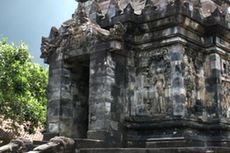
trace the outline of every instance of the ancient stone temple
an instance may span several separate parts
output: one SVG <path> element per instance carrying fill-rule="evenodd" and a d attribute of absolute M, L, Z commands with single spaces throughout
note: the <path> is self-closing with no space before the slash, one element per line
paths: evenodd
<path fill-rule="evenodd" d="M 59 135 L 66 136 L 76 139 L 76 144 L 81 152 L 87 153 L 92 151 L 105 152 L 176 152 L 182 151 L 207 152 L 230 152 L 230 17 L 228 10 L 230 4 L 229 0 L 87 0 L 79 0 L 78 7 L 70 20 L 66 21 L 59 29 L 53 27 L 48 38 L 42 38 L 42 57 L 49 66 L 48 105 L 48 112 L 47 135 Z M 109 148 L 106 150 L 101 150 L 96 148 Z M 121 149 L 111 149 L 116 147 Z M 130 148 L 140 148 L 135 150 Z"/>

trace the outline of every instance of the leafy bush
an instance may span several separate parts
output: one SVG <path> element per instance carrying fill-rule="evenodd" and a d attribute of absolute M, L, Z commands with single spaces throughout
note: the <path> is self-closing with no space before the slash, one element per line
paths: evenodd
<path fill-rule="evenodd" d="M 37 64 L 31 63 L 31 57 L 29 53 L 26 45 L 22 43 L 17 46 L 13 44 L 9 44 L 6 40 L 1 40 L 0 43 L 0 115 L 4 116 L 4 118 L 13 120 L 12 126 L 15 126 L 15 130 L 17 129 L 16 124 L 13 123 L 22 124 L 28 121 L 31 125 L 32 129 L 38 126 L 39 123 L 45 123 L 46 117 L 46 104 L 47 106 L 46 89 L 48 80 L 48 76 L 47 69 Z"/>

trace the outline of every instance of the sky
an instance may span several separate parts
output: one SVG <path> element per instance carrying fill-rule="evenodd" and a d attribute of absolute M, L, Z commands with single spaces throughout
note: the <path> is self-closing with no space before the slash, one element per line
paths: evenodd
<path fill-rule="evenodd" d="M 74 0 L 0 0 L 0 39 L 5 36 L 9 42 L 13 42 L 17 44 L 21 42 L 25 42 L 28 46 L 31 54 L 33 58 L 33 62 L 43 64 L 43 60 L 40 57 L 40 51 L 41 37 L 43 36 L 48 37 L 51 27 L 55 26 L 59 28 L 62 23 L 67 20 L 71 18 L 72 15 L 77 7 L 77 2 Z"/>

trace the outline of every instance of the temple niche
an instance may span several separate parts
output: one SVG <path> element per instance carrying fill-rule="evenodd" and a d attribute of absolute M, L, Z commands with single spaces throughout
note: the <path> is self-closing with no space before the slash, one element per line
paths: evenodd
<path fill-rule="evenodd" d="M 203 52 L 203 51 L 198 52 L 194 50 L 187 48 L 183 56 L 182 65 L 182 74 L 184 79 L 185 93 L 185 101 L 187 109 L 187 113 L 188 115 L 193 117 L 197 115 L 198 114 L 194 115 L 194 113 L 201 113 L 206 110 L 205 109 L 204 99 L 205 91 L 205 85 L 204 66 L 206 56 Z"/>
<path fill-rule="evenodd" d="M 221 102 L 222 113 L 223 117 L 229 119 L 230 117 L 230 87 L 230 62 L 226 60 L 223 59 L 221 62 L 221 76 L 222 74 L 221 81 L 221 95 L 220 93 L 221 98 L 220 102 Z"/>
<path fill-rule="evenodd" d="M 147 115 L 151 116 L 164 115 L 170 114 L 170 105 L 167 101 L 169 100 L 170 78 L 170 67 L 171 69 L 169 55 L 167 48 L 164 48 L 160 49 L 145 51 L 139 53 L 137 58 L 139 59 L 138 64 L 139 65 L 137 69 L 137 81 L 136 100 L 140 103 L 132 107 L 136 107 L 136 114 L 139 115 Z"/>
<path fill-rule="evenodd" d="M 184 152 L 190 147 L 202 148 L 204 152 L 208 148 L 216 147 L 229 149 L 230 125 L 230 23 L 228 10 L 230 3 L 227 1 L 211 0 L 89 0 L 79 0 L 78 7 L 70 20 L 66 21 L 59 29 L 52 27 L 49 37 L 42 39 L 42 57 L 49 66 L 49 71 L 47 131 L 46 136 L 55 135 L 61 135 L 75 138 L 78 143 L 88 145 L 79 146 L 80 150 L 89 147 L 94 148 L 148 148 L 153 149 L 172 148 L 176 150 L 181 147 Z"/>

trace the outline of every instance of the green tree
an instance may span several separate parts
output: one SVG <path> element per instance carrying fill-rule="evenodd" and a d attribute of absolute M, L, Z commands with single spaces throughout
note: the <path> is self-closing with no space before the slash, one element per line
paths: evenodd
<path fill-rule="evenodd" d="M 37 127 L 39 123 L 45 123 L 46 117 L 46 106 L 47 104 L 46 91 L 48 76 L 47 69 L 37 64 L 31 63 L 31 57 L 29 53 L 26 45 L 22 43 L 17 46 L 13 44 L 9 44 L 6 40 L 1 40 L 0 43 L 0 115 L 7 119 L 12 119 L 13 123 L 12 124 L 16 131 L 17 128 L 15 123 L 22 124 L 26 122 L 31 122 L 31 131 L 35 127 Z"/>

